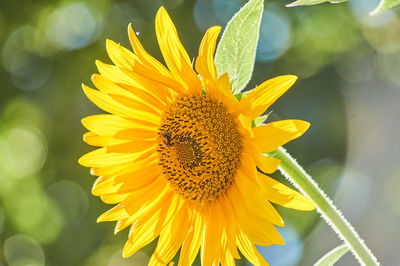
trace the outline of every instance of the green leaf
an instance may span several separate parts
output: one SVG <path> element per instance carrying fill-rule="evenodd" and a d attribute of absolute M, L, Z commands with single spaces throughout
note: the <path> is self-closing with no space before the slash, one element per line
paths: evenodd
<path fill-rule="evenodd" d="M 305 5 L 314 5 L 326 2 L 333 3 L 339 3 L 347 1 L 348 0 L 298 0 L 288 5 L 285 6 L 290 7 Z"/>
<path fill-rule="evenodd" d="M 254 66 L 257 44 L 259 37 L 259 31 L 263 9 L 264 0 L 251 0 L 246 4 L 233 17 L 227 25 L 217 48 L 215 59 L 216 67 L 219 75 L 223 74 L 227 72 L 231 80 L 234 94 L 243 90 L 250 79 L 252 74 Z"/>
<path fill-rule="evenodd" d="M 342 245 L 337 247 L 329 252 L 325 255 L 313 265 L 316 266 L 331 266 L 335 264 L 349 249 L 347 245 L 345 244 Z"/>
<path fill-rule="evenodd" d="M 272 111 L 267 114 L 263 116 L 258 117 L 252 121 L 252 127 L 257 127 L 267 120 L 267 119 Z"/>
<path fill-rule="evenodd" d="M 234 95 L 239 102 L 247 93 L 248 92 L 244 92 L 242 93 L 238 93 Z"/>
<path fill-rule="evenodd" d="M 381 0 L 379 4 L 376 9 L 369 13 L 371 15 L 375 15 L 381 13 L 382 11 L 390 9 L 399 5 L 400 5 L 400 0 Z"/>

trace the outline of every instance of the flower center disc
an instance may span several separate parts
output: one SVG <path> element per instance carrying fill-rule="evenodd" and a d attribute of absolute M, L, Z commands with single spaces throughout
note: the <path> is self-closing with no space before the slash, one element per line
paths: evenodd
<path fill-rule="evenodd" d="M 159 144 L 160 164 L 163 168 L 164 175 L 171 183 L 178 193 L 186 199 L 201 203 L 207 203 L 217 198 L 231 186 L 237 169 L 242 148 L 241 136 L 232 117 L 221 104 L 215 103 L 205 95 L 180 98 L 169 106 L 169 110 L 164 113 L 159 131 Z"/>

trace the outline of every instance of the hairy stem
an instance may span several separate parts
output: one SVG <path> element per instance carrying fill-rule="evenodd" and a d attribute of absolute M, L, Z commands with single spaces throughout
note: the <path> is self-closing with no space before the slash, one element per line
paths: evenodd
<path fill-rule="evenodd" d="M 348 246 L 352 252 L 362 265 L 380 265 L 376 258 L 368 248 L 364 242 L 357 233 L 353 227 L 346 219 L 324 192 L 320 189 L 316 183 L 284 148 L 280 147 L 276 151 L 269 153 L 269 156 L 281 160 L 279 168 L 283 175 L 297 187 L 301 191 L 311 199 L 317 205 L 317 210 L 338 235 Z"/>

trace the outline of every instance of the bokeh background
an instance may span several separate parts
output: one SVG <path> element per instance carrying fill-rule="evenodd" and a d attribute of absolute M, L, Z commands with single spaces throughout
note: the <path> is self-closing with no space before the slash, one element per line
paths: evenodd
<path fill-rule="evenodd" d="M 77 163 L 78 157 L 93 149 L 82 142 L 82 135 L 85 131 L 79 121 L 82 117 L 100 112 L 84 95 L 80 87 L 82 82 L 91 85 L 90 76 L 97 71 L 93 61 L 97 58 L 109 63 L 105 49 L 105 39 L 109 38 L 129 47 L 126 29 L 131 22 L 147 50 L 161 60 L 161 56 L 155 39 L 154 20 L 156 11 L 162 4 L 166 7 L 176 24 L 181 38 L 191 57 L 195 57 L 202 35 L 210 25 L 225 25 L 230 18 L 245 2 L 241 0 L 114 0 L 36 0 L 1 0 L 0 5 L 0 265 L 145 265 L 154 247 L 153 243 L 127 260 L 120 256 L 127 234 L 127 230 L 113 236 L 113 223 L 96 224 L 96 217 L 109 208 L 90 193 L 94 177 Z M 400 147 L 398 138 L 400 134 L 400 23 L 399 10 L 388 11 L 372 18 L 367 14 L 378 4 L 376 0 L 351 0 L 347 3 L 288 8 L 283 7 L 288 1 L 266 1 L 262 22 L 254 75 L 247 88 L 252 88 L 266 79 L 280 74 L 297 74 L 300 81 L 272 107 L 274 118 L 297 118 L 310 121 L 312 126 L 303 137 L 288 144 L 287 148 L 314 177 L 319 184 L 336 203 L 384 265 L 397 265 L 400 260 L 400 234 L 398 229 L 400 220 Z M 272 265 L 310 265 L 341 242 L 315 211 L 308 213 L 279 208 L 287 225 L 280 230 L 288 244 L 284 246 L 261 247 L 260 251 Z M 347 254 L 337 265 L 358 265 L 352 255 Z M 279 174 L 275 174 L 276 179 L 284 180 Z M 249 263 L 243 260 L 240 265 Z"/>

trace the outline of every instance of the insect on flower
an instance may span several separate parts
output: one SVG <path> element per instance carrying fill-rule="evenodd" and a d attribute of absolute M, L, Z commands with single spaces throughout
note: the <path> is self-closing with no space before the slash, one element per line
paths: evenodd
<path fill-rule="evenodd" d="M 163 136 L 163 140 L 165 144 L 165 145 L 170 146 L 172 145 L 171 140 L 173 139 L 171 134 L 168 130 L 166 131 L 162 134 Z"/>

